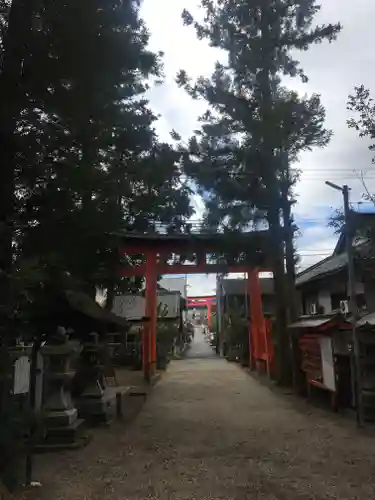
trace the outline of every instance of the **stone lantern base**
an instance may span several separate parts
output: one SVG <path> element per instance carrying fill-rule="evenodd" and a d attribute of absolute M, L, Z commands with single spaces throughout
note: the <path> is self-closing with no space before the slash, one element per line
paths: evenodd
<path fill-rule="evenodd" d="M 47 430 L 44 442 L 42 446 L 46 447 L 47 445 L 58 446 L 59 448 L 68 447 L 78 447 L 82 441 L 86 440 L 83 434 L 84 426 L 83 428 L 84 419 L 77 418 L 77 414 L 72 422 L 68 425 L 59 425 L 47 427 Z"/>
<path fill-rule="evenodd" d="M 84 425 L 84 419 L 78 417 L 78 411 L 74 406 L 69 393 L 62 385 L 59 390 L 54 393 L 44 406 L 44 410 L 47 411 L 45 419 L 45 437 L 41 447 L 56 447 L 61 448 L 78 446 L 82 440 Z"/>
<path fill-rule="evenodd" d="M 107 423 L 111 421 L 115 415 L 116 411 L 116 393 L 107 389 L 109 388 L 103 388 L 99 385 L 87 388 L 81 396 L 75 402 L 78 409 L 79 416 L 93 424 Z"/>

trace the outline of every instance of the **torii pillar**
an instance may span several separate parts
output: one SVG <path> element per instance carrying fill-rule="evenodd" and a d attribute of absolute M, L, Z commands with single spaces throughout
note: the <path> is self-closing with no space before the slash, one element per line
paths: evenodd
<path fill-rule="evenodd" d="M 250 299 L 250 312 L 249 333 L 250 365 L 251 369 L 258 370 L 261 360 L 266 363 L 267 374 L 270 376 L 270 363 L 271 361 L 269 349 L 269 340 L 267 337 L 267 326 L 263 312 L 261 288 L 258 268 L 248 270 L 248 292 Z"/>

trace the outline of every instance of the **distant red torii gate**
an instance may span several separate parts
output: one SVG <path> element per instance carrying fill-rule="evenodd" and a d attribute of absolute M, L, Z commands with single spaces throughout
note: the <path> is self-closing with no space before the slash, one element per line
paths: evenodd
<path fill-rule="evenodd" d="M 207 320 L 208 326 L 211 330 L 212 326 L 212 306 L 217 304 L 216 303 L 216 296 L 206 296 L 200 297 L 196 296 L 198 297 L 188 297 L 187 300 L 187 306 L 188 308 L 193 307 L 206 307 L 207 309 Z"/>
<path fill-rule="evenodd" d="M 149 318 L 149 322 L 143 327 L 142 349 L 143 369 L 145 379 L 150 380 L 155 373 L 157 356 L 156 348 L 157 304 L 157 277 L 164 274 L 233 273 L 248 273 L 248 294 L 250 298 L 250 307 L 251 321 L 249 325 L 250 366 L 254 368 L 257 360 L 264 360 L 269 372 L 271 361 L 267 338 L 267 323 L 263 314 L 261 293 L 259 279 L 259 273 L 270 269 L 271 258 L 267 249 L 271 248 L 268 231 L 253 231 L 246 233 L 236 234 L 229 238 L 227 234 L 216 233 L 212 234 L 166 234 L 154 233 L 146 234 L 128 233 L 120 235 L 121 241 L 121 254 L 138 255 L 142 253 L 145 257 L 145 262 L 135 267 L 123 267 L 121 271 L 122 276 L 144 276 L 146 280 L 145 298 L 146 302 L 145 316 Z M 246 249 L 251 249 L 246 264 L 211 264 L 207 263 L 207 255 L 217 252 L 221 252 L 230 255 L 244 253 Z M 196 264 L 167 264 L 168 256 L 173 253 L 182 255 L 190 254 L 196 254 Z"/>

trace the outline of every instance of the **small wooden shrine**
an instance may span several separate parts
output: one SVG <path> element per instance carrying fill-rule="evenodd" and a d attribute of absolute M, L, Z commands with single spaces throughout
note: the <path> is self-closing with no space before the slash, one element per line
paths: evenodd
<path fill-rule="evenodd" d="M 347 378 L 348 370 L 343 369 L 345 363 L 341 359 L 342 353 L 338 350 L 338 346 L 342 346 L 343 342 L 347 337 L 346 333 L 351 331 L 351 326 L 341 314 L 322 316 L 317 315 L 300 317 L 298 321 L 288 326 L 292 341 L 294 365 L 294 385 L 299 392 L 311 395 L 312 387 L 330 392 L 332 409 L 336 411 L 341 406 L 346 406 L 349 402 L 344 400 L 351 394 L 351 385 L 350 370 Z"/>
<path fill-rule="evenodd" d="M 352 324 L 351 317 L 340 313 L 323 316 L 316 315 L 302 317 L 296 322 L 289 326 L 292 341 L 295 364 L 294 369 L 294 380 L 295 386 L 299 392 L 307 392 L 310 396 L 312 388 L 327 391 L 331 394 L 332 409 L 336 410 L 346 408 L 355 408 L 357 404 L 355 387 L 354 382 Z M 356 333 L 359 343 L 360 354 L 359 358 L 361 378 L 360 383 L 361 389 L 359 395 L 362 399 L 365 419 L 370 420 L 375 420 L 375 313 L 364 314 L 357 322 Z"/>

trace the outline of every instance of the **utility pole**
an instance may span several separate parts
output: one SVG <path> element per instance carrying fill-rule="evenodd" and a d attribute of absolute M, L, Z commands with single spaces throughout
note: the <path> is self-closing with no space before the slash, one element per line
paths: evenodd
<path fill-rule="evenodd" d="M 346 248 L 348 259 L 348 274 L 349 296 L 349 308 L 352 318 L 352 365 L 354 369 L 353 375 L 354 379 L 356 410 L 357 423 L 358 427 L 364 427 L 364 412 L 362 394 L 362 377 L 360 361 L 360 347 L 357 332 L 357 316 L 356 293 L 356 283 L 354 261 L 353 236 L 354 237 L 352 220 L 349 202 L 349 187 L 345 185 L 341 187 L 327 180 L 326 184 L 332 188 L 339 191 L 343 194 L 344 210 Z"/>

